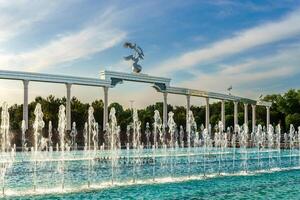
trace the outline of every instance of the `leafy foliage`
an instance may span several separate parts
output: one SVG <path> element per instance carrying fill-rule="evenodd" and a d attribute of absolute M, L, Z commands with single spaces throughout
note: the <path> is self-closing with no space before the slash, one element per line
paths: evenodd
<path fill-rule="evenodd" d="M 271 114 L 271 122 L 274 126 L 279 122 L 283 128 L 287 130 L 290 124 L 294 124 L 295 127 L 300 126 L 300 90 L 290 90 L 282 95 L 278 94 L 268 95 L 264 97 L 264 100 L 272 102 Z M 58 119 L 58 109 L 61 104 L 66 104 L 66 98 L 56 98 L 51 95 L 46 98 L 36 97 L 34 101 L 29 104 L 29 132 L 32 131 L 32 126 L 34 119 L 34 109 L 37 103 L 41 103 L 44 115 L 44 120 L 46 124 L 44 136 L 47 137 L 48 124 L 51 120 L 54 128 L 53 140 L 58 140 L 58 136 L 55 129 L 57 127 Z M 90 104 L 82 103 L 74 96 L 71 101 L 71 113 L 72 121 L 76 122 L 79 135 L 83 128 L 88 116 L 87 110 L 90 105 L 94 107 L 94 115 L 96 120 L 99 124 L 100 129 L 102 129 L 103 123 L 103 107 L 104 105 L 102 100 L 96 100 Z M 126 139 L 126 126 L 132 122 L 132 109 L 124 109 L 122 105 L 114 102 L 109 105 L 109 111 L 112 106 L 116 109 L 116 113 L 119 125 L 121 126 L 121 139 Z M 20 132 L 21 126 L 23 105 L 14 104 L 9 109 L 11 130 L 15 132 L 15 136 L 17 143 L 17 145 L 20 144 Z M 162 101 L 157 103 L 150 105 L 143 109 L 138 110 L 139 117 L 142 123 L 142 130 L 143 132 L 148 121 L 151 125 L 153 122 L 154 110 L 159 110 L 162 118 L 163 105 Z M 168 105 L 168 111 L 174 111 L 174 119 L 178 127 L 181 125 L 185 128 L 186 124 L 186 110 L 185 106 L 176 106 Z M 192 105 L 191 109 L 194 115 L 198 128 L 205 123 L 205 106 L 196 106 Z M 210 104 L 210 121 L 212 125 L 216 124 L 221 118 L 221 102 Z M 233 126 L 233 102 L 226 102 L 225 107 L 226 117 L 225 115 L 226 126 Z M 256 107 L 257 122 L 265 126 L 266 116 L 266 108 L 259 106 Z M 238 110 L 238 120 L 240 125 L 243 124 L 244 118 L 244 106 L 239 103 Z M 251 110 L 251 106 L 248 106 L 248 113 L 249 125 L 251 125 L 251 119 L 252 115 Z M 84 138 L 78 136 L 80 141 Z"/>

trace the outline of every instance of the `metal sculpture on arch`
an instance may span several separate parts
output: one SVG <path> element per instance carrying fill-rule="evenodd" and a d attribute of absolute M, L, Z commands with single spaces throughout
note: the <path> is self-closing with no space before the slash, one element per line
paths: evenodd
<path fill-rule="evenodd" d="M 143 51 L 137 44 L 128 42 L 125 42 L 123 46 L 126 48 L 129 48 L 133 50 L 133 54 L 125 57 L 123 58 L 127 61 L 128 61 L 132 60 L 133 62 L 132 67 L 132 71 L 136 73 L 140 73 L 142 69 L 141 65 L 138 64 L 138 62 L 142 59 L 144 59 L 144 55 Z"/>

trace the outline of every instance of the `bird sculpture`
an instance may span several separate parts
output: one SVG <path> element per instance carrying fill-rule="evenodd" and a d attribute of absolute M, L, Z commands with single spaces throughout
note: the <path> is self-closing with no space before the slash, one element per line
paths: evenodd
<path fill-rule="evenodd" d="M 143 51 L 137 44 L 128 42 L 125 42 L 123 46 L 126 48 L 128 48 L 132 49 L 133 53 L 134 54 L 124 57 L 124 60 L 129 61 L 133 61 L 132 67 L 132 71 L 135 73 L 140 73 L 142 69 L 141 65 L 138 64 L 138 62 L 142 59 L 144 59 L 144 55 Z"/>
<path fill-rule="evenodd" d="M 233 88 L 231 84 L 227 89 L 227 90 L 229 93 L 230 96 L 231 94 L 230 92 Z"/>

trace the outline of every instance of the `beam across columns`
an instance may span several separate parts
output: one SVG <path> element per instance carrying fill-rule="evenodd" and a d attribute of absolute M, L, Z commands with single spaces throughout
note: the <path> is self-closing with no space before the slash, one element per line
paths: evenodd
<path fill-rule="evenodd" d="M 28 129 L 28 89 L 29 81 L 27 80 L 23 80 L 24 92 L 23 107 L 23 119 L 25 122 L 26 129 Z"/>
<path fill-rule="evenodd" d="M 103 130 L 106 130 L 106 126 L 108 122 L 108 87 L 103 87 L 104 95 L 104 100 L 103 115 Z"/>
<path fill-rule="evenodd" d="M 210 118 L 209 101 L 209 98 L 205 98 L 206 100 L 206 108 L 205 123 L 205 127 L 208 131 L 209 130 L 209 126 L 210 122 L 209 118 Z"/>
<path fill-rule="evenodd" d="M 168 121 L 167 116 L 167 97 L 168 93 L 164 92 L 166 93 L 163 93 L 163 100 L 164 98 L 163 105 L 163 125 L 166 126 L 167 126 L 167 119 Z"/>
<path fill-rule="evenodd" d="M 72 84 L 68 83 L 66 85 L 67 96 L 66 101 L 66 114 L 67 126 L 67 130 L 71 130 L 71 88 Z"/>
<path fill-rule="evenodd" d="M 250 105 L 252 106 L 252 131 L 254 134 L 256 127 L 256 105 L 252 105 L 254 104 Z"/>
<path fill-rule="evenodd" d="M 222 100 L 221 103 L 221 121 L 223 125 L 223 131 L 227 130 L 226 129 L 225 113 L 225 100 Z"/>

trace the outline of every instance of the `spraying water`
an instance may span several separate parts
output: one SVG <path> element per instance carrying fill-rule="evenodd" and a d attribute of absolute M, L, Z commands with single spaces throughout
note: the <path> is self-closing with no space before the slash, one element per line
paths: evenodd
<path fill-rule="evenodd" d="M 9 127 L 10 118 L 8 110 L 8 105 L 5 101 L 2 106 L 1 119 L 1 130 L 0 128 L 1 136 L 1 142 L 2 152 L 9 151 L 11 146 L 10 142 Z"/>
<path fill-rule="evenodd" d="M 115 177 L 117 165 L 118 165 L 119 154 L 120 144 L 120 137 L 119 139 L 120 128 L 117 123 L 115 108 L 112 107 L 110 111 L 109 118 L 109 122 L 107 125 L 107 129 L 108 141 L 110 152 L 111 158 L 111 183 L 114 184 Z"/>
<path fill-rule="evenodd" d="M 52 136 L 53 136 L 52 129 L 53 129 L 52 125 L 52 121 L 49 121 L 48 128 L 48 135 L 49 149 L 51 151 L 53 151 L 53 147 Z"/>
<path fill-rule="evenodd" d="M 171 160 L 170 165 L 171 171 L 171 175 L 173 175 L 173 166 L 174 158 L 173 160 L 174 154 L 173 156 L 174 152 L 175 142 L 174 143 L 175 138 L 176 128 L 177 126 L 173 118 L 174 114 L 173 112 L 169 112 L 168 115 L 169 119 L 168 117 L 168 123 L 169 133 L 170 137 L 169 146 L 171 149 Z"/>
<path fill-rule="evenodd" d="M 71 132 L 72 142 L 73 150 L 77 150 L 77 146 L 76 139 L 78 133 L 76 127 L 76 122 L 73 122 L 72 124 L 72 128 Z"/>
<path fill-rule="evenodd" d="M 149 149 L 151 145 L 150 138 L 151 134 L 149 121 L 148 123 L 147 121 L 146 126 L 145 134 L 146 136 L 146 144 L 148 149 Z"/>
<path fill-rule="evenodd" d="M 162 121 L 160 117 L 159 111 L 157 110 L 154 111 L 154 116 L 153 131 L 153 139 L 155 148 L 159 147 L 158 146 L 158 142 L 157 140 L 158 136 L 162 134 Z"/>
<path fill-rule="evenodd" d="M 65 145 L 65 138 L 66 126 L 67 122 L 66 117 L 65 107 L 64 105 L 60 105 L 59 109 L 58 120 L 58 131 L 60 139 L 60 144 L 61 156 L 59 168 L 59 172 L 61 173 L 61 185 L 62 191 L 64 188 L 64 175 L 65 167 L 64 163 Z"/>
<path fill-rule="evenodd" d="M 137 168 L 139 168 L 141 161 L 140 156 L 142 148 L 141 145 L 141 121 L 139 121 L 137 109 L 134 109 L 133 114 L 133 120 L 132 124 L 133 132 L 133 147 L 135 158 L 134 164 L 133 167 L 133 179 L 134 183 L 137 177 Z"/>
<path fill-rule="evenodd" d="M 26 132 L 26 124 L 25 120 L 22 120 L 21 128 L 22 136 L 22 140 L 21 138 L 22 144 L 22 151 L 25 151 L 26 147 L 26 140 L 25 136 Z"/>
<path fill-rule="evenodd" d="M 40 142 L 42 135 L 42 131 L 45 125 L 44 121 L 43 120 L 43 114 L 41 106 L 38 102 L 37 104 L 34 111 L 35 119 L 33 124 L 34 134 L 34 145 L 32 150 L 34 162 L 34 170 L 33 179 L 34 185 L 33 183 L 34 191 L 36 190 L 36 180 L 37 162 L 37 151 L 39 150 Z"/>

